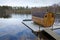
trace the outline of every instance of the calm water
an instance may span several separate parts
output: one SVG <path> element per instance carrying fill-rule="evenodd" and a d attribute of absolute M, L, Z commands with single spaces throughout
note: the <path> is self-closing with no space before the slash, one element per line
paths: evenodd
<path fill-rule="evenodd" d="M 30 30 L 25 26 L 21 23 L 23 19 L 31 19 L 31 15 L 29 13 L 28 15 L 24 14 L 13 14 L 12 13 L 11 18 L 0 18 L 0 40 L 37 40 L 37 37 L 30 31 L 32 30 Z"/>
<path fill-rule="evenodd" d="M 0 18 L 0 40 L 37 40 L 37 37 L 32 33 L 30 29 L 29 29 L 21 23 L 23 19 L 31 19 L 31 14 L 25 15 L 27 14 L 13 14 L 12 13 L 11 18 Z M 59 27 L 60 28 L 60 22 L 56 20 L 53 26 L 55 27 L 53 28 Z M 59 35 L 60 35 L 60 31 L 59 33 L 60 29 L 57 30 L 53 30 Z M 59 19 L 58 18 L 58 20 L 59 20 Z"/>

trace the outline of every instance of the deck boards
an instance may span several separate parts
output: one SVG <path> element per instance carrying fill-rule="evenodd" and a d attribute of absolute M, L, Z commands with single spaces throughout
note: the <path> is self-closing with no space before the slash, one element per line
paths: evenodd
<path fill-rule="evenodd" d="M 37 31 L 41 30 L 45 29 L 45 28 L 38 25 L 36 24 L 32 21 L 23 21 L 22 23 L 30 29 L 34 31 L 35 32 L 39 32 Z M 40 26 L 40 29 L 39 28 Z"/>
<path fill-rule="evenodd" d="M 44 29 L 44 31 L 51 35 L 51 36 L 57 40 L 60 40 L 60 36 L 55 33 L 55 32 L 48 29 Z"/>
<path fill-rule="evenodd" d="M 57 35 L 54 31 L 50 30 L 52 28 L 47 29 L 49 28 L 45 28 L 38 25 L 36 24 L 32 21 L 23 21 L 22 23 L 30 29 L 34 31 L 34 32 L 38 32 L 40 30 L 40 31 L 43 30 L 49 34 L 53 37 L 58 40 L 60 40 L 60 36 Z M 40 27 L 40 29 L 38 28 Z"/>

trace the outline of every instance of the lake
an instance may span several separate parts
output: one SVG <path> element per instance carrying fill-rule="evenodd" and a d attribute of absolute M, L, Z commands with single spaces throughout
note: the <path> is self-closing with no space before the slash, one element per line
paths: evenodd
<path fill-rule="evenodd" d="M 0 18 L 0 40 L 37 40 L 37 38 L 31 31 L 31 30 L 21 23 L 24 19 L 31 19 L 32 18 L 31 14 L 11 14 L 11 17 L 9 18 Z M 60 22 L 58 20 L 60 20 L 60 19 L 59 19 L 55 20 L 55 22 L 53 26 L 56 26 L 60 28 Z M 56 33 L 60 35 L 60 32 L 56 30 L 53 31 L 58 32 Z"/>
<path fill-rule="evenodd" d="M 30 29 L 29 29 L 21 23 L 23 19 L 31 19 L 31 14 L 11 14 L 11 17 L 9 18 L 0 18 L 0 40 L 37 40 L 37 37 L 32 33 Z"/>

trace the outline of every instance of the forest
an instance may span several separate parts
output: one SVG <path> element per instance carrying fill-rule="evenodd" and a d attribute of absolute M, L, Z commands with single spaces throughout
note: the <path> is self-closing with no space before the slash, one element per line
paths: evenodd
<path fill-rule="evenodd" d="M 56 4 L 55 4 L 51 6 L 41 7 L 33 7 L 29 8 L 28 6 L 24 7 L 18 7 L 6 6 L 0 6 L 0 17 L 6 16 L 13 13 L 18 14 L 31 14 L 31 10 L 34 8 L 39 8 L 41 12 L 46 12 L 44 11 L 50 12 L 57 13 L 55 14 L 60 14 L 60 5 Z"/>

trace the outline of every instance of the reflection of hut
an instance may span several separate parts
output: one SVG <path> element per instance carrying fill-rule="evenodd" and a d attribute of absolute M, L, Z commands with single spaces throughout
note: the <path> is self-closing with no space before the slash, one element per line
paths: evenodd
<path fill-rule="evenodd" d="M 47 12 L 47 13 L 43 11 L 41 13 L 40 9 L 36 8 L 34 9 L 32 9 L 32 20 L 36 23 L 45 27 L 49 27 L 53 25 L 54 21 L 55 18 L 54 13 L 50 12 Z"/>

